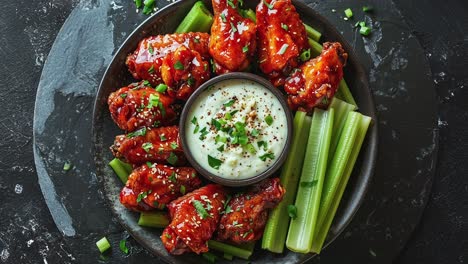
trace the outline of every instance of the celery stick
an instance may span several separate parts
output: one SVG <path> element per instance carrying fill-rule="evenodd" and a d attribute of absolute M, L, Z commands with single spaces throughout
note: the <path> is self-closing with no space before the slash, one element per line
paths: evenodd
<path fill-rule="evenodd" d="M 224 253 L 223 256 L 224 259 L 232 261 L 230 260 L 233 260 L 233 255 L 226 253 Z"/>
<path fill-rule="evenodd" d="M 109 166 L 112 168 L 119 178 L 124 184 L 127 182 L 129 174 L 132 172 L 130 171 L 129 173 L 128 169 L 127 164 L 123 162 L 116 158 L 113 159 L 113 160 L 109 162 Z"/>
<path fill-rule="evenodd" d="M 156 211 L 152 212 L 145 212 L 141 213 L 138 221 L 138 225 L 147 227 L 162 228 L 166 227 L 169 223 L 170 222 L 167 213 L 160 211 Z"/>
<path fill-rule="evenodd" d="M 350 91 L 348 86 L 345 80 L 343 79 L 342 79 L 339 85 L 338 89 L 335 94 L 335 98 L 336 97 L 344 101 L 357 107 L 357 104 L 351 92 Z"/>
<path fill-rule="evenodd" d="M 303 23 L 305 27 L 308 37 L 317 42 L 319 41 L 321 37 L 321 33 L 315 29 L 308 25 L 304 23 Z"/>
<path fill-rule="evenodd" d="M 308 40 L 309 44 L 311 47 L 311 58 L 319 56 L 321 53 L 323 48 L 321 44 L 317 42 L 310 38 Z"/>
<path fill-rule="evenodd" d="M 303 253 L 308 253 L 311 249 L 315 225 L 319 207 L 322 187 L 324 180 L 327 165 L 328 155 L 333 124 L 334 114 L 334 109 L 326 111 L 315 109 L 312 119 L 304 162 L 296 199 L 295 205 L 297 209 L 297 217 L 291 220 L 288 233 L 286 245 L 291 251 Z"/>
<path fill-rule="evenodd" d="M 315 235 L 311 252 L 320 253 L 338 207 L 345 189 L 348 181 L 353 169 L 358 156 L 372 118 L 363 115 L 359 123 L 359 126 L 355 142 L 352 148 L 351 153 L 341 180 L 337 189 L 336 194 L 331 204 L 330 209 L 326 215 L 323 223 L 321 227 L 317 229 L 318 233 Z"/>
<path fill-rule="evenodd" d="M 311 122 L 311 118 L 306 116 L 306 113 L 297 110 L 294 120 L 294 134 L 292 140 L 293 140 L 289 156 L 283 166 L 280 178 L 282 184 L 286 191 L 286 193 L 281 203 L 274 209 L 271 212 L 264 231 L 262 242 L 262 248 L 276 253 L 280 253 L 283 251 L 289 223 L 289 218 L 287 209 L 288 205 L 293 204 L 296 195 L 297 185 L 302 167 L 307 141 L 308 134 Z"/>
<path fill-rule="evenodd" d="M 330 145 L 329 156 L 329 162 L 331 159 L 334 155 L 338 141 L 345 123 L 348 113 L 356 109 L 356 106 L 345 102 L 337 98 L 333 98 L 329 106 L 329 109 L 335 109 L 335 115 L 333 127 L 333 131 Z"/>
<path fill-rule="evenodd" d="M 203 3 L 202 1 L 197 1 L 178 27 L 177 26 L 176 33 L 199 32 L 210 32 L 211 26 L 213 22 L 213 16 Z"/>
<path fill-rule="evenodd" d="M 208 247 L 211 249 L 223 252 L 231 255 L 237 257 L 247 260 L 249 259 L 253 252 L 253 248 L 252 250 L 244 249 L 239 247 L 213 240 L 209 240 L 208 243 Z"/>
<path fill-rule="evenodd" d="M 336 194 L 341 179 L 343 175 L 355 141 L 362 115 L 356 112 L 349 112 L 345 125 L 341 134 L 340 139 L 335 154 L 330 163 L 327 170 L 321 196 L 319 212 L 314 237 L 316 237 L 319 230 L 321 230 L 327 214 L 330 209 L 332 202 Z M 315 243 L 315 238 L 313 243 Z"/>

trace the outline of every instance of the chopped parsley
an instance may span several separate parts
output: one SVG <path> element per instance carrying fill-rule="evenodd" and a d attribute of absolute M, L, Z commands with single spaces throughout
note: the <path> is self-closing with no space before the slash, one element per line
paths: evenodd
<path fill-rule="evenodd" d="M 70 162 L 66 161 L 63 166 L 63 170 L 65 171 L 69 171 L 72 167 L 72 164 Z"/>
<path fill-rule="evenodd" d="M 263 141 L 259 141 L 258 140 L 257 145 L 260 149 L 263 145 L 264 152 L 265 151 L 267 151 L 268 147 L 268 146 L 267 142 Z"/>
<path fill-rule="evenodd" d="M 213 168 L 218 170 L 221 165 L 223 162 L 220 160 L 213 157 L 209 155 L 208 156 L 208 162 L 209 166 Z"/>
<path fill-rule="evenodd" d="M 263 161 L 266 161 L 268 159 L 272 159 L 272 161 L 275 157 L 274 153 L 268 152 L 270 153 L 267 153 L 263 155 L 262 154 L 259 158 Z"/>

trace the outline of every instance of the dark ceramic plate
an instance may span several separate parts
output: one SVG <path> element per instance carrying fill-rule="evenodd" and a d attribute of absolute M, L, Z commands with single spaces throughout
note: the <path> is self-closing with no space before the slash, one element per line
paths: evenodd
<path fill-rule="evenodd" d="M 161 230 L 140 227 L 137 223 L 138 214 L 128 210 L 121 205 L 118 198 L 122 184 L 107 164 L 113 158 L 108 148 L 113 142 L 114 136 L 122 133 L 111 120 L 106 101 L 109 94 L 119 88 L 134 82 L 125 65 L 125 57 L 134 50 L 141 39 L 151 35 L 172 33 L 196 0 L 186 0 L 177 2 L 161 10 L 146 20 L 130 35 L 117 52 L 103 77 L 95 102 L 93 121 L 93 132 L 94 146 L 97 174 L 101 177 L 106 197 L 113 211 L 122 224 L 135 239 L 150 251 L 170 263 L 200 263 L 201 257 L 191 254 L 179 256 L 172 256 L 167 253 L 162 244 L 160 238 Z M 375 166 L 377 147 L 377 128 L 374 124 L 369 131 L 342 201 L 327 239 L 326 245 L 330 244 L 344 229 L 355 214 L 363 200 Z M 360 112 L 371 117 L 376 121 L 376 116 L 374 104 L 371 92 L 368 86 L 367 77 L 352 48 L 335 28 L 323 17 L 300 1 L 293 0 L 303 21 L 322 32 L 322 41 L 340 41 L 349 55 L 348 64 L 345 68 L 345 78 L 359 106 Z M 260 243 L 257 243 L 257 248 L 252 258 L 252 262 L 267 263 L 302 263 L 314 256 L 311 254 L 297 254 L 286 250 L 282 255 L 272 254 L 258 248 Z M 247 6 L 254 9 L 257 2 L 245 1 Z M 211 7 L 210 1 L 205 1 L 207 5 Z M 229 263 L 242 262 L 237 260 Z"/>

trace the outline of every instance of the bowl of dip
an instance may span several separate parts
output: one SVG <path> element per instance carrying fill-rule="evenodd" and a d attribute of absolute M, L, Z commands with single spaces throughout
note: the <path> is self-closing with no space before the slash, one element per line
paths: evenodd
<path fill-rule="evenodd" d="M 292 135 L 292 114 L 282 93 L 267 80 L 254 74 L 237 72 L 222 75 L 211 79 L 198 88 L 189 99 L 183 109 L 179 125 L 182 146 L 189 162 L 202 175 L 209 180 L 227 186 L 245 186 L 255 183 L 272 175 L 279 169 L 284 162 L 289 151 Z"/>

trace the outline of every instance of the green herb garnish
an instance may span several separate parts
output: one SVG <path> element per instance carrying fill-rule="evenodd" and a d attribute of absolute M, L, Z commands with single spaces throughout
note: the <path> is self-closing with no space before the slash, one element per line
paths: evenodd
<path fill-rule="evenodd" d="M 184 65 L 179 61 L 177 61 L 174 65 L 174 69 L 179 70 L 184 70 Z"/>
<path fill-rule="evenodd" d="M 126 240 L 124 239 L 120 241 L 119 246 L 119 247 L 122 253 L 123 252 L 124 254 L 128 254 L 129 252 L 129 250 L 126 245 Z"/>
<path fill-rule="evenodd" d="M 278 53 L 279 55 L 283 55 L 287 50 L 289 46 L 288 44 L 283 44 L 281 48 Z"/>
<path fill-rule="evenodd" d="M 265 121 L 270 127 L 273 122 L 273 119 L 271 115 L 269 115 L 265 117 Z"/>
<path fill-rule="evenodd" d="M 154 74 L 154 65 L 150 65 L 152 66 L 148 69 L 148 73 L 152 74 L 153 72 Z"/>
<path fill-rule="evenodd" d="M 177 182 L 176 173 L 174 172 L 173 171 L 168 179 L 169 180 L 172 182 L 175 182 L 173 183 Z"/>
<path fill-rule="evenodd" d="M 143 143 L 142 146 L 142 147 L 145 151 L 145 152 L 149 153 L 149 151 L 153 148 L 153 144 L 150 142 L 145 142 L 147 143 Z"/>
<path fill-rule="evenodd" d="M 206 209 L 204 208 L 203 203 L 197 200 L 193 200 L 192 203 L 200 217 L 203 219 L 210 217 L 210 216 Z"/>
<path fill-rule="evenodd" d="M 272 159 L 272 161 L 275 157 L 273 153 L 269 152 L 270 153 L 267 153 L 259 157 L 262 161 L 266 161 L 268 159 Z"/>
<path fill-rule="evenodd" d="M 167 85 L 163 84 L 159 84 L 155 89 L 157 92 L 164 93 L 167 89 L 168 88 Z"/>
<path fill-rule="evenodd" d="M 127 134 L 126 137 L 128 138 L 132 138 L 138 136 L 142 136 L 146 135 L 146 128 L 144 127 L 140 129 L 133 132 Z"/>
<path fill-rule="evenodd" d="M 175 165 L 177 163 L 178 159 L 177 155 L 175 155 L 172 151 L 167 159 L 167 162 L 171 164 L 171 165 Z"/>
<path fill-rule="evenodd" d="M 209 155 L 208 156 L 208 162 L 209 166 L 215 169 L 219 169 L 219 168 L 223 162 L 220 160 L 213 157 Z"/>
<path fill-rule="evenodd" d="M 287 31 L 288 30 L 288 26 L 285 24 L 281 23 L 281 27 L 285 30 Z"/>
<path fill-rule="evenodd" d="M 184 185 L 181 185 L 180 188 L 180 190 L 179 190 L 182 195 L 185 195 L 186 191 L 186 189 Z"/>
<path fill-rule="evenodd" d="M 171 148 L 174 150 L 178 148 L 180 146 L 175 142 L 171 142 Z"/>

